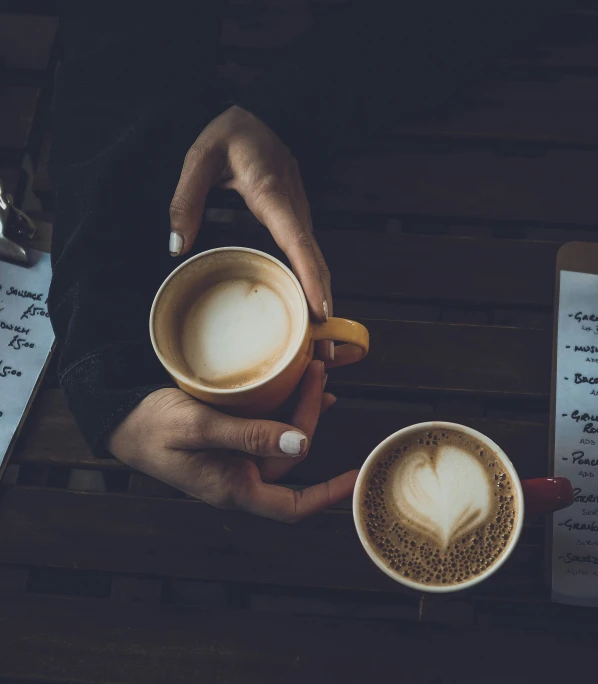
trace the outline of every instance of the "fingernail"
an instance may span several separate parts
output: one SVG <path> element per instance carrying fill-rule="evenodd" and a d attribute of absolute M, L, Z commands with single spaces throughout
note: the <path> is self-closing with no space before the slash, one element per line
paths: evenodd
<path fill-rule="evenodd" d="M 329 344 L 329 354 L 330 360 L 334 360 L 335 356 L 335 346 L 333 341 L 330 341 Z"/>
<path fill-rule="evenodd" d="M 323 391 L 325 390 L 328 378 L 328 374 L 325 374 L 323 377 L 322 389 Z"/>
<path fill-rule="evenodd" d="M 326 321 L 328 320 L 329 316 L 329 312 L 327 300 L 324 300 L 323 303 L 323 308 L 324 314 Z"/>
<path fill-rule="evenodd" d="M 174 231 L 170 233 L 169 245 L 169 249 L 171 256 L 178 256 L 182 250 L 184 245 L 184 239 L 182 235 Z"/>
<path fill-rule="evenodd" d="M 288 455 L 297 456 L 301 454 L 304 448 L 306 442 L 306 438 L 302 433 L 293 431 L 287 431 L 282 434 L 280 438 L 279 445 L 282 452 Z"/>

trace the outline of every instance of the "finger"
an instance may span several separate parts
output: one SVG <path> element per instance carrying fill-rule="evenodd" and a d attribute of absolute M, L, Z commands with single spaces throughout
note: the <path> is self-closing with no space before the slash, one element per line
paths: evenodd
<path fill-rule="evenodd" d="M 274 482 L 278 480 L 307 457 L 307 454 L 295 460 L 266 458 L 262 459 L 258 464 L 262 480 L 265 482 Z M 337 400 L 335 396 L 325 392 L 322 398 L 322 404 L 320 412 L 320 416 L 324 414 Z"/>
<path fill-rule="evenodd" d="M 333 316 L 333 302 L 331 290 L 331 281 L 329 272 L 322 253 L 313 235 L 312 236 L 314 243 L 314 250 L 319 266 L 326 293 L 326 318 Z M 316 342 L 314 351 L 315 357 L 322 360 L 328 364 L 334 360 L 334 355 L 335 349 L 333 340 L 321 340 Z"/>
<path fill-rule="evenodd" d="M 299 399 L 291 420 L 292 424 L 306 434 L 310 441 L 313 437 L 322 407 L 323 399 L 323 392 L 326 380 L 323 361 L 314 361 L 309 364 L 302 380 L 299 391 Z M 302 461 L 308 453 L 307 449 L 296 459 L 288 460 L 265 458 L 259 463 L 260 471 L 263 480 L 268 482 L 277 480 L 285 474 L 298 463 Z"/>
<path fill-rule="evenodd" d="M 314 434 L 318 421 L 321 409 L 323 395 L 327 379 L 325 372 L 323 361 L 312 361 L 308 366 L 302 380 L 299 391 L 299 398 L 291 419 L 292 424 L 304 432 L 311 440 Z"/>
<path fill-rule="evenodd" d="M 358 362 L 363 358 L 363 350 L 355 344 L 343 344 L 335 347 L 335 359 L 327 364 L 327 368 L 346 365 Z"/>
<path fill-rule="evenodd" d="M 290 459 L 300 458 L 309 449 L 309 437 L 299 428 L 273 421 L 248 419 L 232 417 L 201 405 L 196 426 L 190 428 L 186 448 L 201 449 L 231 449 L 247 453 L 255 456 Z"/>
<path fill-rule="evenodd" d="M 325 482 L 298 491 L 275 485 L 260 482 L 255 485 L 245 494 L 245 498 L 238 502 L 241 508 L 255 514 L 284 522 L 292 523 L 331 507 L 352 494 L 359 471 L 353 470 Z"/>
<path fill-rule="evenodd" d="M 278 245 L 286 255 L 304 290 L 312 317 L 317 321 L 322 322 L 326 320 L 329 307 L 326 290 L 311 233 L 311 224 L 308 218 L 309 213 L 305 208 L 296 210 L 289 196 L 289 190 L 281 183 L 280 187 L 275 186 L 265 191 L 260 191 L 257 195 L 253 195 L 251 190 L 242 194 L 248 207 L 260 222 L 268 228 Z M 302 189 L 293 188 L 294 194 L 300 194 L 299 202 L 307 203 L 307 199 L 301 196 Z"/>
<path fill-rule="evenodd" d="M 325 393 L 323 396 L 321 410 L 319 415 L 323 415 L 337 400 L 337 397 L 329 393 Z"/>
<path fill-rule="evenodd" d="M 170 221 L 171 231 L 169 245 L 169 250 L 172 256 L 177 256 L 187 253 L 191 248 L 197 235 L 204 209 L 206 198 L 212 186 L 216 184 L 221 176 L 225 165 L 225 152 L 216 147 L 209 145 L 200 136 L 187 153 L 179 181 L 170 205 Z"/>

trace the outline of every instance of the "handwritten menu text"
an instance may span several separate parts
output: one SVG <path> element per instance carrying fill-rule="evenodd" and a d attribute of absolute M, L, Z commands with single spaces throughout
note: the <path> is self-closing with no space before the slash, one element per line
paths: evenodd
<path fill-rule="evenodd" d="M 53 345 L 54 337 L 47 310 L 47 299 L 51 273 L 49 254 L 30 250 L 33 264 L 29 267 L 0 262 L 0 469 L 24 414 L 33 391 Z"/>
<path fill-rule="evenodd" d="M 553 520 L 552 569 L 552 592 L 554 601 L 582 605 L 598 605 L 598 275 L 565 271 L 561 271 L 557 337 L 555 435 L 554 475 L 568 477 L 574 486 L 575 504 L 556 513 Z"/>

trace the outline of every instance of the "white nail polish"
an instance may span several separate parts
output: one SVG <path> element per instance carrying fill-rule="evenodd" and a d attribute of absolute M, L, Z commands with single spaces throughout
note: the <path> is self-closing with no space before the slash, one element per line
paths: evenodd
<path fill-rule="evenodd" d="M 304 444 L 306 440 L 305 436 L 302 433 L 293 431 L 287 431 L 282 434 L 280 438 L 279 445 L 282 452 L 288 455 L 295 456 L 300 455 L 303 450 Z"/>
<path fill-rule="evenodd" d="M 178 256 L 183 248 L 184 240 L 182 235 L 174 231 L 170 233 L 169 246 L 169 251 L 172 256 Z"/>
<path fill-rule="evenodd" d="M 325 374 L 323 377 L 322 389 L 323 391 L 325 390 L 328 379 L 328 374 Z"/>
<path fill-rule="evenodd" d="M 329 344 L 329 352 L 330 360 L 334 360 L 335 356 L 335 346 L 333 341 L 330 341 Z"/>
<path fill-rule="evenodd" d="M 326 321 L 328 320 L 329 316 L 329 312 L 327 300 L 324 300 L 323 303 L 323 309 Z"/>

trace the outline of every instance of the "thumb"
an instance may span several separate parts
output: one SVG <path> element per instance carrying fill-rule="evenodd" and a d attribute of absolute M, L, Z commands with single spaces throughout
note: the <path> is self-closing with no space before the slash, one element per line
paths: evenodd
<path fill-rule="evenodd" d="M 189 252 L 196 238 L 201 221 L 207 196 L 212 186 L 218 182 L 225 166 L 226 155 L 219 149 L 201 144 L 201 136 L 187 152 L 179 181 L 170 205 L 170 224 L 171 230 L 169 244 L 169 251 L 172 256 L 179 256 Z"/>
<path fill-rule="evenodd" d="M 210 419 L 204 422 L 204 427 L 202 431 L 201 442 L 197 447 L 203 449 L 218 448 L 231 449 L 257 456 L 266 457 L 296 458 L 305 454 L 309 447 L 309 440 L 303 432 L 291 426 L 276 422 L 265 420 L 254 420 L 232 417 L 212 410 Z"/>

